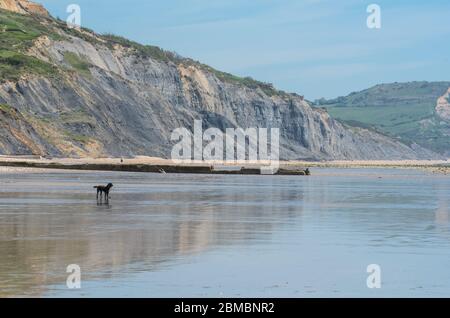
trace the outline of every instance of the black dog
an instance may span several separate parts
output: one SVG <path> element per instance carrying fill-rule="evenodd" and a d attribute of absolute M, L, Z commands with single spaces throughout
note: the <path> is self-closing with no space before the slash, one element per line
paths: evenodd
<path fill-rule="evenodd" d="M 95 186 L 93 187 L 97 189 L 97 201 L 100 193 L 100 197 L 101 199 L 104 192 L 105 196 L 106 200 L 110 199 L 109 198 L 109 192 L 113 185 L 114 184 L 110 183 L 106 186 Z"/>

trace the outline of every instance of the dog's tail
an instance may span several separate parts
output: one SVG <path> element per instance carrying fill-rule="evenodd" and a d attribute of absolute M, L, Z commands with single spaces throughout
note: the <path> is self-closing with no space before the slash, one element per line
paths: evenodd
<path fill-rule="evenodd" d="M 94 186 L 93 188 L 98 188 L 98 186 Z"/>

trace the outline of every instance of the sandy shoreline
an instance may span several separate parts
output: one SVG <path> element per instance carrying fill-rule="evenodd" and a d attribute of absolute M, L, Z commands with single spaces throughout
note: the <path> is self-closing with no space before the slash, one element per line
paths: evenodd
<path fill-rule="evenodd" d="M 124 165 L 140 167 L 140 165 L 153 166 L 186 167 L 220 166 L 229 167 L 254 167 L 262 163 L 243 162 L 229 163 L 205 161 L 176 162 L 168 159 L 140 156 L 132 158 L 83 158 L 79 159 L 71 158 L 54 158 L 50 159 L 30 156 L 0 156 L 0 172 L 11 171 L 12 168 L 16 171 L 31 172 L 36 169 L 45 170 L 53 170 L 50 168 L 30 167 L 27 165 L 57 165 L 59 170 L 66 165 L 69 170 L 71 166 L 77 166 L 76 170 L 83 170 L 82 166 L 91 167 L 85 170 L 93 170 L 91 166 L 97 166 L 106 165 L 114 167 L 119 167 Z M 425 169 L 437 173 L 450 174 L 450 159 L 448 160 L 361 160 L 344 161 L 346 160 L 334 161 L 313 162 L 305 161 L 280 161 L 280 167 L 291 169 L 299 168 L 303 169 L 308 168 L 320 167 L 327 168 L 373 168 L 377 167 L 384 168 L 412 168 Z M 263 166 L 269 162 L 262 162 Z"/>

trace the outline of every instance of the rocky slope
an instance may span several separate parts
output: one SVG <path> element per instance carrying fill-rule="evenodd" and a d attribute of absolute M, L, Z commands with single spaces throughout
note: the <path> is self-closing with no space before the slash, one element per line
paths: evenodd
<path fill-rule="evenodd" d="M 443 120 L 450 122 L 450 86 L 443 96 L 439 97 L 438 102 L 437 100 L 436 112 L 439 117 Z"/>
<path fill-rule="evenodd" d="M 179 127 L 192 128 L 195 119 L 202 119 L 204 128 L 253 127 L 281 128 L 281 158 L 286 159 L 395 159 L 434 158 L 438 155 L 413 144 L 408 146 L 385 136 L 366 129 L 344 125 L 334 120 L 324 111 L 311 108 L 301 96 L 278 91 L 270 85 L 220 72 L 202 64 L 150 46 L 142 46 L 122 38 L 108 35 L 101 36 L 84 29 L 79 31 L 68 29 L 64 23 L 40 14 L 23 15 L 0 9 L 0 154 L 37 154 L 59 156 L 121 156 L 144 155 L 169 157 L 173 144 L 170 140 L 172 130 Z"/>

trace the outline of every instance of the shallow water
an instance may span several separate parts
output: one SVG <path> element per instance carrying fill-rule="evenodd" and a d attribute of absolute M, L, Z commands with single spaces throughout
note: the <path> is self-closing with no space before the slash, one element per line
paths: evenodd
<path fill-rule="evenodd" d="M 450 177 L 413 170 L 390 169 L 314 169 L 311 177 L 287 176 L 229 176 L 152 174 L 138 173 L 49 171 L 40 173 L 24 173 L 0 172 L 0 297 L 34 296 L 53 297 L 121 297 L 341 297 L 345 296 L 382 297 L 450 296 Z M 109 204 L 97 204 L 92 186 L 109 182 L 115 183 Z M 81 289 L 68 289 L 66 268 L 70 263 L 81 266 Z M 381 289 L 369 289 L 366 285 L 368 264 L 378 264 L 381 269 Z"/>

